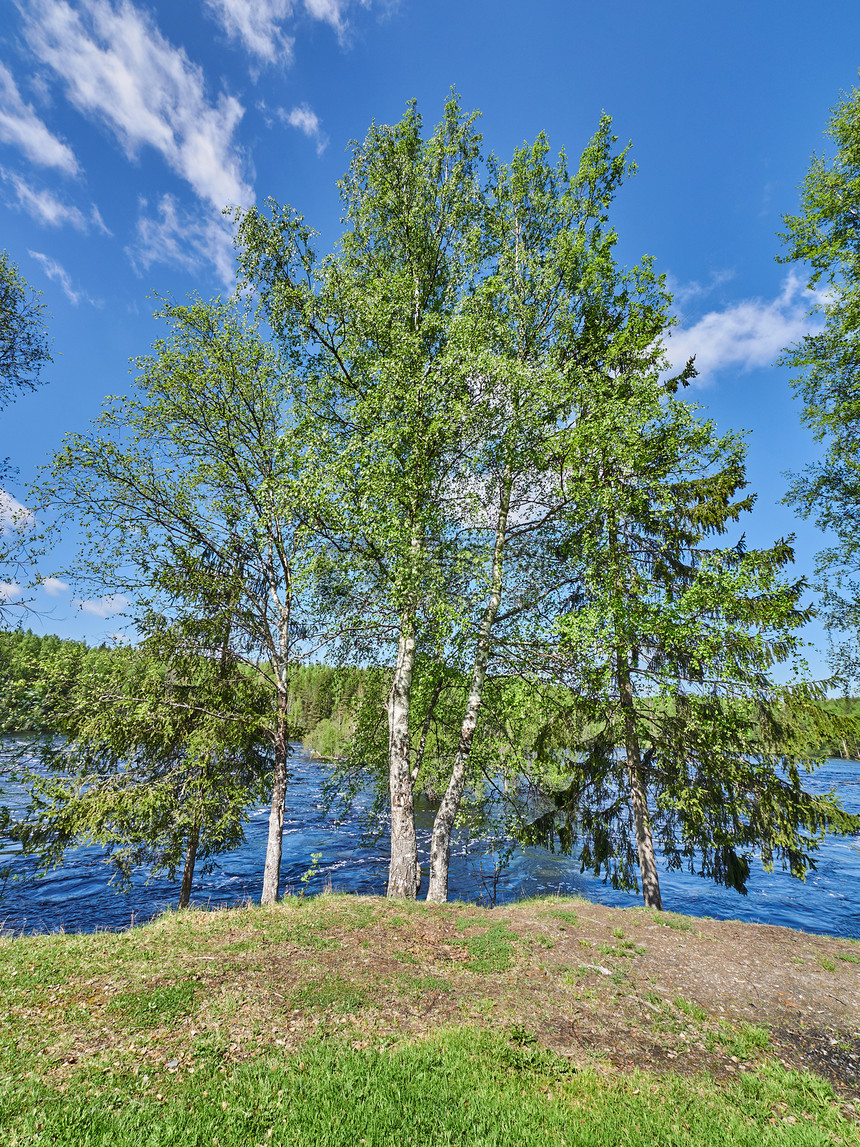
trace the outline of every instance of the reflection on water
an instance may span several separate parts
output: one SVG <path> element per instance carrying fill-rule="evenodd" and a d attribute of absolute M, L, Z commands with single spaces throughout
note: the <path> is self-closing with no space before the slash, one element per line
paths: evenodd
<path fill-rule="evenodd" d="M 684 873 L 660 873 L 664 907 L 676 912 L 783 925 L 808 931 L 860 938 L 860 839 L 827 838 L 819 854 L 816 870 L 802 884 L 781 871 L 768 874 L 754 868 L 746 897 Z M 0 897 L 0 924 L 13 931 L 80 930 L 127 927 L 174 905 L 179 885 L 158 877 L 147 884 L 147 871 L 139 870 L 128 893 L 115 893 L 100 847 L 82 847 L 68 852 L 64 866 L 39 879 L 30 879 L 36 865 L 8 840 L 0 840 L 0 866 L 12 870 Z M 374 847 L 361 846 L 360 806 L 339 826 L 324 812 L 319 795 L 326 768 L 298 752 L 285 817 L 282 888 L 312 894 L 330 886 L 336 891 L 384 895 L 387 875 L 387 835 Z M 627 906 L 642 902 L 636 895 L 616 892 L 596 879 L 579 873 L 578 861 L 536 849 L 517 849 L 508 867 L 499 875 L 482 842 L 455 840 L 452 850 L 450 898 L 486 902 L 493 894 L 500 903 L 540 894 L 580 895 L 600 903 Z M 259 899 L 268 825 L 268 809 L 253 810 L 242 846 L 219 857 L 213 870 L 196 873 L 193 904 L 218 907 Z M 860 814 L 860 763 L 833 759 L 806 783 L 810 790 L 823 793 L 835 787 L 847 811 Z M 425 804 L 418 809 L 417 818 L 426 890 L 427 853 L 433 810 Z M 1 803 L 22 807 L 25 796 L 9 788 Z M 304 884 L 313 853 L 322 853 L 319 865 Z"/>

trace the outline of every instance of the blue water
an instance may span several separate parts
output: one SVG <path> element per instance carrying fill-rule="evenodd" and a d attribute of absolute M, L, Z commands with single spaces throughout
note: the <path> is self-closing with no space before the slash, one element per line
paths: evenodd
<path fill-rule="evenodd" d="M 817 869 L 801 883 L 779 869 L 770 874 L 754 866 L 746 897 L 685 873 L 662 871 L 660 878 L 664 907 L 675 912 L 782 925 L 810 932 L 860 938 L 860 838 L 827 838 L 817 857 Z M 109 884 L 111 872 L 99 847 L 83 847 L 68 851 L 63 866 L 40 878 L 33 878 L 36 864 L 11 842 L 0 838 L 0 866 L 12 872 L 0 894 L 0 927 L 17 932 L 121 928 L 143 921 L 175 904 L 179 884 L 139 869 L 128 892 L 119 893 Z M 309 760 L 299 752 L 293 762 L 294 778 L 288 792 L 282 867 L 282 890 L 311 895 L 331 886 L 336 891 L 370 894 L 385 893 L 388 859 L 386 834 L 375 847 L 362 846 L 361 803 L 351 816 L 338 825 L 321 803 L 320 790 L 327 773 L 325 764 Z M 495 880 L 494 861 L 485 842 L 459 838 L 451 851 L 450 898 L 501 903 L 539 894 L 579 895 L 604 904 L 628 906 L 642 902 L 635 894 L 616 892 L 593 877 L 579 872 L 578 861 L 535 848 L 517 849 L 506 869 Z M 242 846 L 217 858 L 217 867 L 209 873 L 196 872 L 192 902 L 200 906 L 219 907 L 260 899 L 269 810 L 253 809 Z M 809 791 L 824 792 L 835 787 L 847 811 L 860 814 L 860 763 L 833 759 L 805 782 Z M 434 809 L 425 803 L 417 811 L 422 867 L 427 872 L 427 850 Z M 23 794 L 9 787 L 0 803 L 23 805 Z M 318 865 L 304 883 L 314 853 L 323 854 Z"/>

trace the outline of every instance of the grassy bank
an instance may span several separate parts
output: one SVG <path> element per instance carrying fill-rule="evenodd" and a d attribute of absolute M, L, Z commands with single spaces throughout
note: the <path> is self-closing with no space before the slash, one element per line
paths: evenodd
<path fill-rule="evenodd" d="M 690 971 L 684 995 L 670 987 L 698 952 L 722 960 L 712 924 L 637 910 L 612 910 L 576 901 L 545 900 L 489 911 L 459 904 L 439 908 L 354 897 L 326 896 L 261 908 L 175 914 L 124 933 L 5 938 L 0 943 L 0 992 L 3 996 L 0 1141 L 11 1144 L 362 1144 L 856 1144 L 858 1125 L 849 1087 L 833 1087 L 791 1054 L 786 1014 L 747 1016 L 747 1002 L 717 1003 Z M 810 994 L 852 996 L 860 970 L 860 945 L 772 929 Z M 851 1032 L 834 1017 L 833 1037 L 850 1046 Z"/>

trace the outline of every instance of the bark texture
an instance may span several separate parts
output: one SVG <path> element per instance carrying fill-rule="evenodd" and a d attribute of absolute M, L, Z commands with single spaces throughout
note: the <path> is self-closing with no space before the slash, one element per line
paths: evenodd
<path fill-rule="evenodd" d="M 275 749 L 275 763 L 267 845 L 261 900 L 263 905 L 276 903 L 280 893 L 280 872 L 287 776 L 287 748 L 285 735 L 280 734 Z"/>
<path fill-rule="evenodd" d="M 417 845 L 415 828 L 413 778 L 410 764 L 409 709 L 415 653 L 415 636 L 410 624 L 401 626 L 396 666 L 388 701 L 389 745 L 389 774 L 391 817 L 391 851 L 387 896 L 393 898 L 416 899 L 419 877 L 417 861 Z"/>
<path fill-rule="evenodd" d="M 642 777 L 640 748 L 635 726 L 635 713 L 629 669 L 626 653 L 618 652 L 618 671 L 619 693 L 624 722 L 626 755 L 631 804 L 634 816 L 638 855 L 644 902 L 649 907 L 662 910 L 662 903 L 647 802 L 647 794 Z"/>
<path fill-rule="evenodd" d="M 186 850 L 185 863 L 178 904 L 178 908 L 183 909 L 189 906 L 198 845 L 200 831 L 199 826 L 195 825 L 190 834 Z"/>

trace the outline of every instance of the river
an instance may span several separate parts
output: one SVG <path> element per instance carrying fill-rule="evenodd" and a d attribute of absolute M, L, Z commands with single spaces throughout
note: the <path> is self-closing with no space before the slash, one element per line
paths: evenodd
<path fill-rule="evenodd" d="M 778 869 L 769 874 L 754 864 L 746 897 L 686 873 L 661 871 L 660 878 L 664 907 L 674 912 L 781 925 L 812 932 L 860 939 L 860 839 L 828 837 L 817 856 L 817 868 L 801 883 Z M 0 884 L 0 927 L 9 932 L 115 929 L 144 921 L 175 904 L 179 884 L 139 869 L 128 892 L 115 892 L 100 847 L 81 847 L 67 852 L 64 864 L 44 877 L 34 878 L 35 866 L 12 841 L 0 838 L 0 866 L 10 873 L 5 885 Z M 282 868 L 282 889 L 312 895 L 328 888 L 343 892 L 384 895 L 388 861 L 386 836 L 374 847 L 362 845 L 361 800 L 353 814 L 339 824 L 323 808 L 319 793 L 327 768 L 299 752 L 293 762 L 294 777 L 288 793 Z M 629 907 L 642 901 L 634 894 L 616 892 L 595 877 L 580 873 L 578 861 L 536 848 L 517 848 L 508 866 L 498 874 L 485 842 L 456 839 L 452 848 L 450 898 L 500 904 L 539 894 L 579 895 L 600 903 Z M 252 810 L 243 845 L 217 858 L 217 866 L 209 873 L 197 872 L 192 900 L 196 906 L 215 908 L 259 899 L 268 824 L 268 809 Z M 833 759 L 805 782 L 809 791 L 824 792 L 835 787 L 847 811 L 860 814 L 860 763 Z M 425 802 L 418 807 L 417 819 L 426 890 L 427 848 L 434 809 Z M 8 789 L 0 803 L 20 807 L 25 799 L 20 790 Z M 311 857 L 322 854 L 315 867 Z"/>

